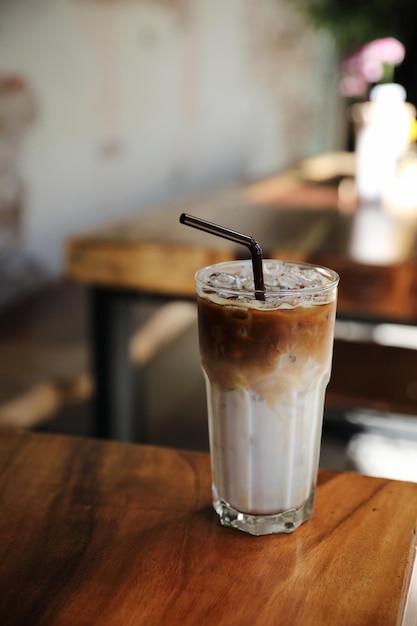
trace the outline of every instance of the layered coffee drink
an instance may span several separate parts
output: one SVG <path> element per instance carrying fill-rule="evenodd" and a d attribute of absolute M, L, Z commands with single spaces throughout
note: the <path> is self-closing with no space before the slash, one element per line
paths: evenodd
<path fill-rule="evenodd" d="M 325 390 L 330 378 L 338 277 L 334 271 L 306 264 L 269 260 L 263 260 L 265 300 L 255 299 L 251 262 L 237 261 L 203 268 L 196 275 L 201 362 L 206 381 L 214 506 L 222 523 L 257 535 L 275 532 L 291 532 L 312 515 L 314 503 L 320 448 Z"/>

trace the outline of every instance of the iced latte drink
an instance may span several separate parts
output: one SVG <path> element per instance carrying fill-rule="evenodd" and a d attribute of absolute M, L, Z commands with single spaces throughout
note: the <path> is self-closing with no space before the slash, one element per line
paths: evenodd
<path fill-rule="evenodd" d="M 293 531 L 312 516 L 319 459 L 325 390 L 330 378 L 338 277 L 334 271 L 306 264 L 264 260 L 265 301 L 255 299 L 251 263 L 244 260 L 205 267 L 196 274 L 201 362 L 206 381 L 209 423 L 213 500 L 221 523 L 257 535 Z"/>

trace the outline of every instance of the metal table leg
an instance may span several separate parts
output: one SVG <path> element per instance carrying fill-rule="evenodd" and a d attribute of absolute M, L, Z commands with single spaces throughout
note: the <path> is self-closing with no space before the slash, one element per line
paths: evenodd
<path fill-rule="evenodd" d="M 131 331 L 131 306 L 133 297 L 138 301 L 138 294 L 95 287 L 91 292 L 91 315 L 90 326 L 92 367 L 95 383 L 94 421 L 96 437 L 126 441 L 141 441 L 145 440 L 146 418 L 144 407 L 142 378 L 140 368 L 132 366 L 129 357 L 129 342 Z"/>

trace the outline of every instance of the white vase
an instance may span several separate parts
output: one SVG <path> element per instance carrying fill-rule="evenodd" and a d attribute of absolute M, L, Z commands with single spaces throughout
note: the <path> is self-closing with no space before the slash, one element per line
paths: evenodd
<path fill-rule="evenodd" d="M 371 92 L 369 102 L 358 104 L 353 108 L 353 118 L 357 129 L 355 150 L 356 154 L 356 184 L 359 202 L 367 205 L 371 204 L 376 205 L 380 204 L 385 190 L 396 176 L 397 167 L 400 160 L 406 153 L 410 146 L 410 134 L 411 126 L 416 114 L 416 109 L 412 104 L 405 102 L 406 94 L 402 86 L 393 83 L 376 86 Z"/>

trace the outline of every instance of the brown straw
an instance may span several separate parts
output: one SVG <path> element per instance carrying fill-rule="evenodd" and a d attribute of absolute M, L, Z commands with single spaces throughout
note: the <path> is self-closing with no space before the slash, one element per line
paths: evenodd
<path fill-rule="evenodd" d="M 262 249 L 253 237 L 207 221 L 201 218 L 182 213 L 180 217 L 180 223 L 226 239 L 236 243 L 244 245 L 249 248 L 251 254 L 255 288 L 255 298 L 258 300 L 265 300 L 265 293 L 262 262 Z"/>

